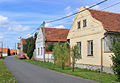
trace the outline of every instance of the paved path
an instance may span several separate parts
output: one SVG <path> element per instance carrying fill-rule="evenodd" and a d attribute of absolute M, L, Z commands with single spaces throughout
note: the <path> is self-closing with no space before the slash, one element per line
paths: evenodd
<path fill-rule="evenodd" d="M 19 83 L 97 83 L 97 82 L 86 79 L 81 78 L 73 76 L 68 75 L 58 72 L 54 71 L 41 67 L 25 62 L 17 59 L 13 57 L 8 57 L 4 59 L 4 61 L 6 64 L 9 70 L 11 70 L 13 74 L 18 82 Z"/>

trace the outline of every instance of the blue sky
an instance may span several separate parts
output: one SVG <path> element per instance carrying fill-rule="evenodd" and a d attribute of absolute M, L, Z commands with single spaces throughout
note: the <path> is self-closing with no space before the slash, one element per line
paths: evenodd
<path fill-rule="evenodd" d="M 4 47 L 7 47 L 14 48 L 15 44 L 15 43 L 19 42 L 18 36 L 19 37 L 21 36 L 25 38 L 29 36 L 29 34 L 33 32 L 36 28 L 38 28 L 43 21 L 47 21 L 62 17 L 73 13 L 78 11 L 78 10 L 81 6 L 88 7 L 92 5 L 101 1 L 103 0 L 0 0 L 0 41 L 3 41 L 4 43 Z M 52 23 L 46 24 L 46 27 L 66 28 L 70 28 L 72 25 L 74 17 L 70 17 L 70 18 L 56 22 Z M 98 6 L 94 7 L 94 9 L 98 9 L 100 10 L 106 7 L 115 3 L 119 2 L 119 0 L 108 0 L 108 1 Z M 117 5 L 108 9 L 105 10 L 108 11 L 120 13 L 120 4 Z"/>

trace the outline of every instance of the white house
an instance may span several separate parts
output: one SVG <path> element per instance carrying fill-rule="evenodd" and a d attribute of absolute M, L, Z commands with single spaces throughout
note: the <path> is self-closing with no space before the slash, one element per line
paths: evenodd
<path fill-rule="evenodd" d="M 67 42 L 67 37 L 69 30 L 70 29 L 66 29 L 54 28 L 45 28 L 45 57 L 46 61 L 50 61 L 53 60 L 52 55 L 52 49 L 48 50 L 47 49 L 48 46 L 51 45 L 52 45 L 57 42 L 64 42 L 62 43 Z M 43 39 L 44 35 L 43 37 L 43 29 L 42 26 L 39 30 L 36 41 L 36 48 L 34 52 L 34 57 L 36 60 L 40 60 L 43 61 L 44 59 L 44 52 Z"/>

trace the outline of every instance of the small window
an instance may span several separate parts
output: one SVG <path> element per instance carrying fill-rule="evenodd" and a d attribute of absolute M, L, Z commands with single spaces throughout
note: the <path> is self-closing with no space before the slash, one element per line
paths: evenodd
<path fill-rule="evenodd" d="M 41 56 L 42 54 L 42 46 L 41 48 Z"/>
<path fill-rule="evenodd" d="M 81 25 L 79 20 L 78 25 L 78 29 L 80 29 Z"/>
<path fill-rule="evenodd" d="M 38 56 L 39 54 L 39 47 L 38 49 Z"/>
<path fill-rule="evenodd" d="M 81 42 L 78 42 L 77 44 L 79 48 L 79 52 L 81 56 Z"/>
<path fill-rule="evenodd" d="M 89 41 L 88 42 L 88 56 L 93 56 L 93 40 Z"/>
<path fill-rule="evenodd" d="M 83 27 L 86 27 L 87 25 L 87 21 L 86 20 L 87 19 L 83 20 Z"/>

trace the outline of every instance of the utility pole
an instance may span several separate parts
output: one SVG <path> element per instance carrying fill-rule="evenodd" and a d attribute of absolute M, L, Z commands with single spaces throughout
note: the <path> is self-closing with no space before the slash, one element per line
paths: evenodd
<path fill-rule="evenodd" d="M 43 51 L 44 63 L 45 61 L 45 21 L 43 21 Z"/>
<path fill-rule="evenodd" d="M 15 45 L 15 55 L 17 55 L 16 52 L 16 42 Z"/>
<path fill-rule="evenodd" d="M 3 57 L 3 42 L 1 42 L 2 46 L 1 51 L 1 57 Z"/>

